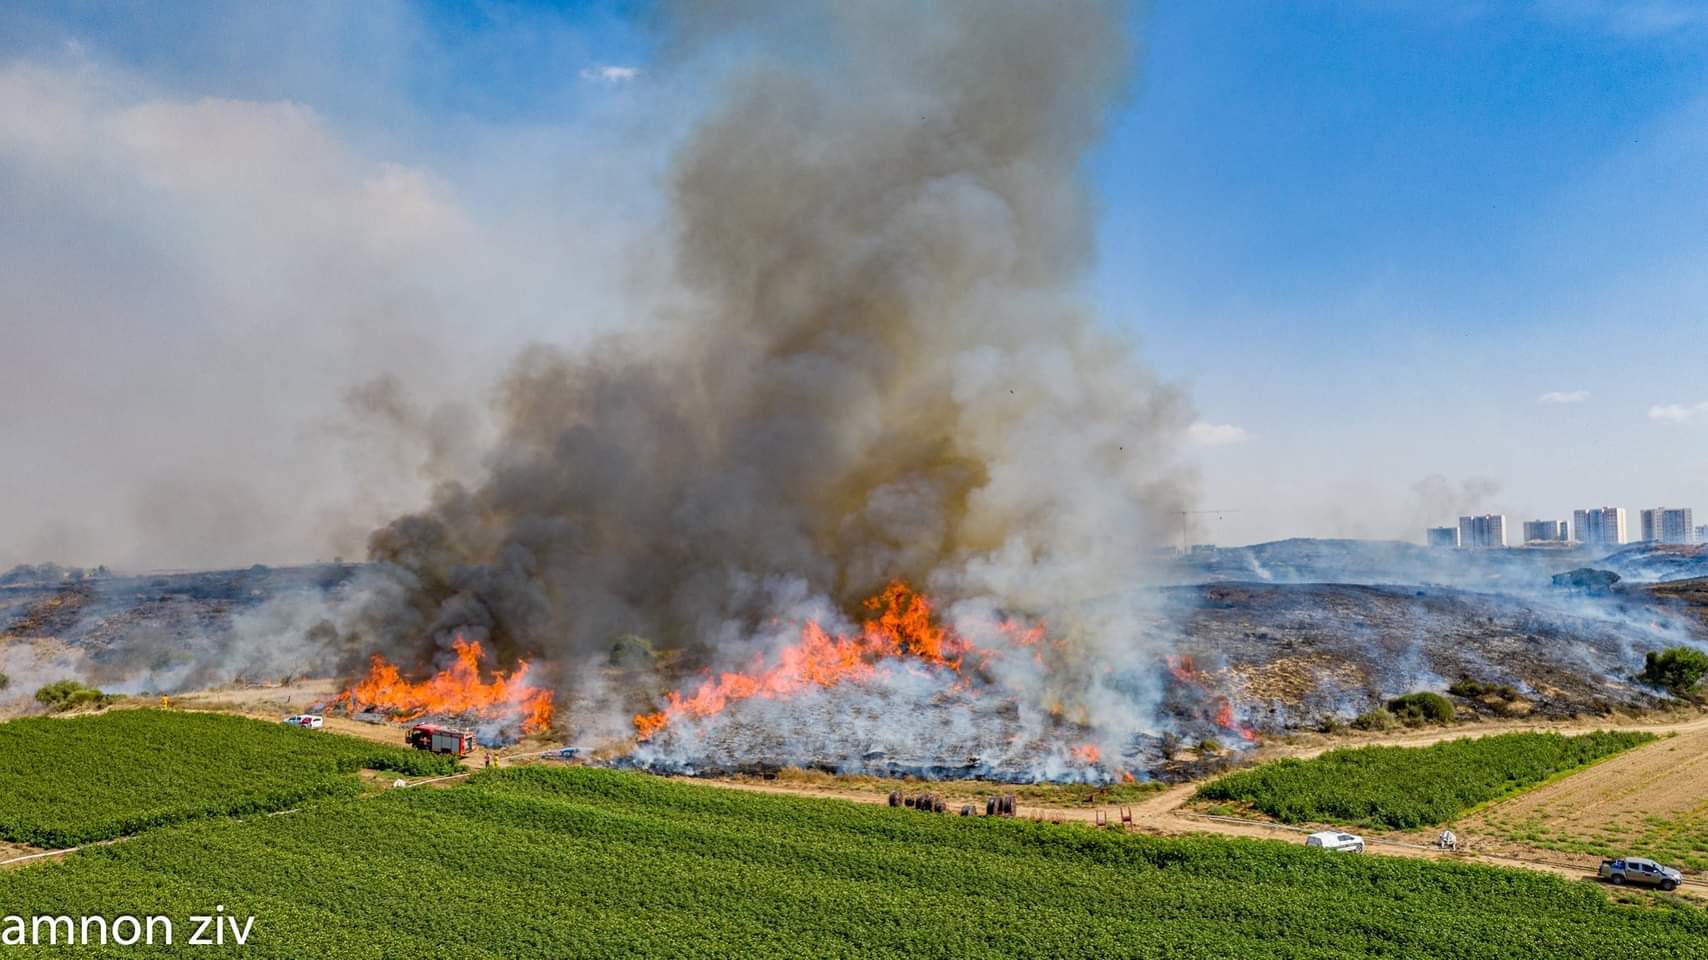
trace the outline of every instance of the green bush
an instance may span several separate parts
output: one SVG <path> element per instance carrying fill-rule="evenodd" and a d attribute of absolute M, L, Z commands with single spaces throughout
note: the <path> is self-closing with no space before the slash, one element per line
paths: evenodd
<path fill-rule="evenodd" d="M 1708 676 L 1708 654 L 1688 647 L 1674 647 L 1661 652 L 1651 651 L 1645 655 L 1645 666 L 1639 677 L 1642 682 L 1666 690 L 1678 697 L 1690 697 L 1696 693 L 1704 676 Z"/>
<path fill-rule="evenodd" d="M 1352 721 L 1352 727 L 1364 731 L 1381 731 L 1390 729 L 1395 726 L 1397 722 L 1394 716 L 1388 710 L 1378 707 L 1360 714 Z"/>
<path fill-rule="evenodd" d="M 1430 692 L 1415 692 L 1388 700 L 1386 709 L 1400 722 L 1407 726 L 1420 726 L 1428 723 L 1447 724 L 1454 720 L 1456 711 L 1451 701 L 1442 695 Z"/>
<path fill-rule="evenodd" d="M 73 709 L 82 706 L 105 706 L 116 698 L 103 692 L 98 689 L 86 686 L 77 680 L 66 679 L 43 686 L 36 691 L 35 698 L 38 702 L 56 711 Z"/>
<path fill-rule="evenodd" d="M 1650 733 L 1598 732 L 1570 738 L 1550 733 L 1523 733 L 1448 741 L 1421 748 L 1382 746 L 1335 750 L 1308 761 L 1286 759 L 1225 776 L 1201 788 L 1197 795 L 1204 799 L 1245 803 L 1270 816 L 1287 823 L 1352 823 L 1405 830 L 1445 822 L 1474 806 L 1600 758 L 1655 739 Z"/>
<path fill-rule="evenodd" d="M 1201 755 L 1215 755 L 1220 754 L 1223 750 L 1223 746 L 1218 740 L 1211 738 L 1205 738 L 1198 743 L 1197 752 Z"/>

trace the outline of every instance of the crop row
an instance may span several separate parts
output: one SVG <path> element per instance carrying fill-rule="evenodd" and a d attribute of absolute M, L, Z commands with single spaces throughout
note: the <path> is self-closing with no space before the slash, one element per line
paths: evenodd
<path fill-rule="evenodd" d="M 1223 777 L 1199 789 L 1198 798 L 1240 802 L 1283 822 L 1349 824 L 1407 829 L 1447 822 L 1472 807 L 1544 781 L 1552 776 L 1655 739 L 1650 733 L 1596 732 L 1572 737 L 1551 733 L 1519 733 L 1446 741 L 1426 747 L 1369 747 L 1333 750 L 1309 760 L 1285 759 Z"/>
<path fill-rule="evenodd" d="M 1539 875 L 1465 865 L 1331 855 L 1279 843 L 1208 838 L 1158 839 L 1021 821 L 922 816 L 880 807 L 722 791 L 597 770 L 510 770 L 485 773 L 454 789 L 399 792 L 280 817 L 190 824 L 75 856 L 66 863 L 0 874 L 0 899 L 11 912 L 183 913 L 221 902 L 232 913 L 257 916 L 249 957 L 757 957 L 1502 957 L 1638 953 L 1647 957 L 1687 956 L 1708 937 L 1708 914 L 1685 908 L 1633 909 L 1612 904 L 1595 889 Z M 149 955 L 129 947 L 113 956 Z"/>
<path fill-rule="evenodd" d="M 313 799 L 351 795 L 361 790 L 352 772 L 366 767 L 419 775 L 449 772 L 455 765 L 446 758 L 333 734 L 226 715 L 140 710 L 126 710 L 76 718 L 31 718 L 0 724 L 0 839 L 55 848 L 102 840 L 199 817 L 251 814 L 282 809 Z"/>

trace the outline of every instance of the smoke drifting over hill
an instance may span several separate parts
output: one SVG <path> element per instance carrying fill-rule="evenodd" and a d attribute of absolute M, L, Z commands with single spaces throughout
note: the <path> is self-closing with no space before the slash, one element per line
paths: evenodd
<path fill-rule="evenodd" d="M 834 625 L 892 578 L 903 578 L 964 613 L 1014 611 L 1041 618 L 1079 651 L 1062 697 L 1085 707 L 1110 662 L 1130 663 L 1145 645 L 1137 613 L 1123 601 L 1084 604 L 1139 585 L 1151 546 L 1166 541 L 1191 486 L 1171 455 L 1191 416 L 1183 400 L 1136 362 L 1131 346 L 1077 306 L 1071 292 L 1091 253 L 1090 201 L 1080 164 L 1132 67 L 1120 4 L 946 3 L 924 18 L 911 3 L 803 7 L 781 28 L 739 4 L 704 6 L 674 22 L 666 48 L 683 68 L 719 62 L 720 97 L 683 143 L 672 169 L 673 241 L 687 305 L 643 338 L 614 339 L 582 353 L 535 347 L 519 359 L 501 386 L 502 436 L 478 485 L 443 485 L 429 506 L 374 533 L 370 553 L 407 587 L 350 651 L 360 657 L 375 648 L 413 667 L 439 660 L 457 633 L 488 643 L 502 660 L 598 655 L 626 633 L 715 662 L 752 657 L 764 625 L 812 616 Z"/>

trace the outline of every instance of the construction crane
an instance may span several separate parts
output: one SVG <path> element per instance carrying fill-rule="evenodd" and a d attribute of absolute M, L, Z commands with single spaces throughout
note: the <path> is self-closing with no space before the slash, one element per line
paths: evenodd
<path fill-rule="evenodd" d="M 1198 516 L 1212 516 L 1217 520 L 1221 520 L 1224 515 L 1240 513 L 1239 509 L 1205 509 L 1201 510 L 1183 510 L 1175 512 L 1182 518 L 1180 550 L 1184 553 L 1187 545 L 1187 530 L 1191 517 Z"/>

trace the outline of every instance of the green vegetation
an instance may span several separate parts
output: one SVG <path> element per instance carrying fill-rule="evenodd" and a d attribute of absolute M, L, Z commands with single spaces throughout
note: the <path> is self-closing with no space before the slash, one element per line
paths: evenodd
<path fill-rule="evenodd" d="M 1454 720 L 1456 711 L 1451 701 L 1442 695 L 1430 692 L 1415 692 L 1388 700 L 1386 709 L 1401 723 L 1409 727 L 1430 724 L 1446 725 Z"/>
<path fill-rule="evenodd" d="M 0 900 L 11 914 L 189 914 L 221 902 L 229 915 L 257 917 L 246 956 L 363 960 L 415 956 L 472 960 L 502 957 L 989 957 L 1494 958 L 1591 955 L 1692 956 L 1708 936 L 1708 912 L 1660 901 L 1639 908 L 1616 905 L 1594 887 L 1540 874 L 1411 859 L 1330 855 L 1291 844 L 1211 838 L 1162 839 L 1014 820 L 928 815 L 882 807 L 720 790 L 601 770 L 526 768 L 487 772 L 451 789 L 397 791 L 278 817 L 188 824 L 73 856 L 68 862 L 0 873 Z M 80 956 L 160 956 L 164 949 L 93 947 Z"/>
<path fill-rule="evenodd" d="M 1639 853 L 1667 864 L 1695 871 L 1708 871 L 1708 817 L 1698 813 L 1688 813 L 1674 817 L 1636 814 L 1616 814 L 1599 827 L 1591 829 L 1551 823 L 1542 815 L 1523 817 L 1491 813 L 1484 820 L 1491 833 L 1537 848 L 1609 858 Z"/>
<path fill-rule="evenodd" d="M 1358 715 L 1351 723 L 1354 728 L 1364 731 L 1381 731 L 1390 729 L 1397 724 L 1397 720 L 1388 710 L 1381 708 L 1375 708 Z"/>
<path fill-rule="evenodd" d="M 1311 760 L 1286 759 L 1223 777 L 1201 788 L 1196 795 L 1203 799 L 1242 802 L 1280 821 L 1291 823 L 1332 823 L 1408 829 L 1446 822 L 1470 808 L 1536 784 L 1558 774 L 1654 739 L 1649 733 L 1597 732 L 1569 738 L 1553 733 L 1521 733 L 1447 741 L 1426 747 L 1366 747 L 1331 751 Z"/>
<path fill-rule="evenodd" d="M 280 810 L 312 798 L 355 794 L 362 789 L 352 772 L 366 767 L 419 775 L 451 772 L 455 765 L 449 758 L 323 732 L 225 715 L 121 709 L 96 716 L 64 718 L 35 717 L 0 724 L 0 839 L 51 848 L 79 845 L 189 819 Z"/>
<path fill-rule="evenodd" d="M 89 687 L 76 680 L 66 679 L 43 686 L 36 691 L 34 697 L 40 703 L 55 711 L 63 711 L 86 707 L 96 708 L 106 706 L 116 698 L 103 692 L 97 688 Z"/>
<path fill-rule="evenodd" d="M 1645 667 L 1638 677 L 1642 682 L 1666 690 L 1679 697 L 1693 697 L 1697 692 L 1704 676 L 1708 676 L 1708 654 L 1688 647 L 1674 647 L 1661 652 L 1651 651 L 1645 655 Z"/>

